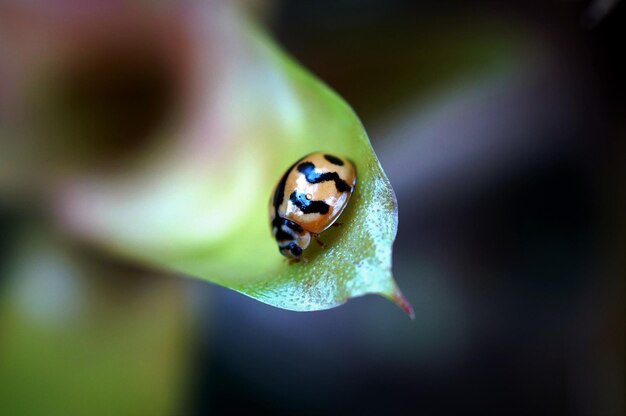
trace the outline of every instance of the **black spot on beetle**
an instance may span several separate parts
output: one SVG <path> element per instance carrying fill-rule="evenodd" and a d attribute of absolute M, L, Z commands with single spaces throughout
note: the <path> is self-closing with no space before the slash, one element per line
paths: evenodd
<path fill-rule="evenodd" d="M 285 218 L 278 216 L 276 216 L 272 222 L 272 228 L 276 230 L 275 233 L 275 239 L 278 241 L 284 241 L 293 240 L 294 237 L 284 229 L 286 228 L 290 229 L 297 233 L 303 233 L 303 228 L 298 224 Z"/>
<path fill-rule="evenodd" d="M 294 164 L 287 170 L 279 182 L 277 186 L 274 194 L 272 203 L 275 209 L 277 210 L 282 201 L 284 197 L 284 193 L 286 181 L 289 174 L 295 165 Z"/>
<path fill-rule="evenodd" d="M 329 205 L 323 201 L 311 201 L 306 198 L 306 194 L 305 194 L 297 190 L 290 195 L 290 201 L 299 208 L 304 214 L 313 213 L 327 214 L 329 210 Z"/>
<path fill-rule="evenodd" d="M 339 166 L 343 166 L 344 164 L 344 162 L 340 159 L 332 155 L 326 154 L 325 153 L 324 158 L 331 163 Z"/>
<path fill-rule="evenodd" d="M 281 226 L 285 226 L 298 233 L 302 233 L 303 229 L 300 225 L 292 221 L 287 219 L 280 216 L 275 216 L 274 220 L 272 222 L 273 227 L 279 228 L 280 230 Z"/>
<path fill-rule="evenodd" d="M 308 182 L 314 184 L 320 183 L 328 181 L 334 181 L 336 188 L 338 192 L 349 192 L 352 188 L 335 172 L 316 173 L 314 164 L 310 162 L 303 162 L 298 167 L 298 171 L 303 174 Z"/>
<path fill-rule="evenodd" d="M 293 256 L 297 257 L 301 256 L 302 252 L 302 248 L 297 245 L 298 244 L 292 243 L 289 246 L 289 248 Z"/>
<path fill-rule="evenodd" d="M 288 233 L 284 231 L 282 227 L 276 229 L 275 239 L 278 241 L 284 241 L 293 240 L 294 237 Z"/>
<path fill-rule="evenodd" d="M 285 172 L 278 184 L 275 192 L 273 196 L 272 204 L 275 209 L 277 214 L 278 208 L 282 202 L 284 197 L 285 187 L 287 178 L 296 165 L 302 160 L 307 156 L 301 158 L 288 168 Z"/>
<path fill-rule="evenodd" d="M 294 231 L 298 232 L 299 233 L 303 232 L 303 228 L 298 224 L 292 221 L 285 219 L 283 219 L 285 225 Z"/>

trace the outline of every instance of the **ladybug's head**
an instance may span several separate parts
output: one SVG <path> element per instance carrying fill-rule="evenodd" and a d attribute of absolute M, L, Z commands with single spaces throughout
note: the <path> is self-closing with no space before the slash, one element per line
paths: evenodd
<path fill-rule="evenodd" d="M 296 242 L 291 242 L 284 246 L 279 245 L 279 250 L 281 254 L 290 259 L 296 260 L 301 258 L 301 257 L 303 250 Z"/>
<path fill-rule="evenodd" d="M 310 233 L 292 221 L 279 217 L 277 217 L 272 223 L 272 233 L 278 244 L 280 253 L 289 259 L 298 260 L 301 258 L 303 250 L 309 246 L 311 237 Z"/>

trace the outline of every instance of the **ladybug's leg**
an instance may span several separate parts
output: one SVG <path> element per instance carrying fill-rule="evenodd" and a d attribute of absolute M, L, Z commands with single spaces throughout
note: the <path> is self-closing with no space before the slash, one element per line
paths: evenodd
<path fill-rule="evenodd" d="M 334 227 L 341 227 L 345 224 L 338 222 L 336 222 L 331 225 Z"/>
<path fill-rule="evenodd" d="M 324 243 L 320 240 L 317 234 L 312 234 L 312 235 L 314 239 L 321 248 L 325 248 L 326 247 Z"/>

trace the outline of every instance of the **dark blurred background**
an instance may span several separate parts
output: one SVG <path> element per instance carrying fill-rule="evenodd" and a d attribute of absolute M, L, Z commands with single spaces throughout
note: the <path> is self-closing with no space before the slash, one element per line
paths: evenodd
<path fill-rule="evenodd" d="M 52 279 L 3 279 L 3 308 L 22 302 L 47 333 L 26 336 L 21 316 L 7 312 L 0 332 L 0 389 L 13 386 L 2 400 L 7 411 L 29 409 L 35 414 L 81 414 L 76 399 L 119 403 L 102 414 L 409 414 L 430 415 L 481 414 L 620 415 L 624 413 L 624 333 L 625 173 L 626 93 L 623 39 L 626 34 L 626 4 L 618 1 L 550 1 L 538 2 L 321 0 L 242 3 L 291 55 L 346 99 L 360 116 L 396 192 L 399 206 L 399 232 L 394 248 L 394 275 L 416 311 L 412 322 L 385 300 L 374 296 L 355 299 L 338 308 L 321 312 L 297 313 L 275 309 L 231 291 L 201 282 L 157 275 L 83 247 L 62 250 L 60 258 L 80 258 L 78 264 L 36 255 L 44 245 L 33 231 L 25 243 L 17 236 L 46 217 L 36 205 L 37 195 L 11 186 L 11 172 L 5 163 L 0 221 L 2 270 L 57 270 Z M 92 109 L 108 121 L 108 111 L 140 123 L 102 124 L 103 138 L 94 138 L 99 154 L 114 154 L 120 143 L 110 143 L 105 137 L 125 137 L 123 146 L 141 151 L 146 130 L 163 118 L 179 80 L 152 62 L 158 52 L 138 47 L 139 54 L 102 48 L 102 66 L 82 70 L 59 83 L 69 98 L 94 93 L 89 77 L 103 77 L 119 88 L 144 98 L 136 108 L 103 107 Z M 17 392 L 47 404 L 49 412 L 9 404 Z M 85 372 L 66 387 L 53 375 L 58 371 Z M 4 24 L 34 24 L 15 20 L 15 4 L 6 2 Z M 0 108 L 11 110 L 10 87 L 0 87 Z M 59 322 L 71 322 L 69 333 L 79 341 L 53 333 Z M 43 370 L 37 362 L 22 366 L 15 357 L 35 357 L 51 367 Z M 68 282 L 72 273 L 90 276 L 78 285 Z M 27 260 L 9 261 L 20 248 L 25 247 Z M 105 400 L 91 390 L 109 391 Z M 59 385 L 57 392 L 43 392 L 52 385 Z M 88 369 L 97 360 L 104 369 Z M 69 11 L 62 19 L 79 19 Z M 116 371 L 129 374 L 117 381 Z M 117 364 L 120 354 L 129 359 Z"/>

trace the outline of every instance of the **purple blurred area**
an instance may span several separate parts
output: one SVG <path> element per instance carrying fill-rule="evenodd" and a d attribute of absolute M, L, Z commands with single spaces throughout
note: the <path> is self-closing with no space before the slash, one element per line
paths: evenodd
<path fill-rule="evenodd" d="M 624 415 L 624 307 L 625 199 L 626 68 L 622 60 L 626 23 L 626 3 L 615 1 L 484 2 L 322 0 L 314 2 L 249 2 L 248 9 L 292 56 L 346 99 L 361 118 L 375 150 L 396 191 L 399 207 L 399 232 L 394 248 L 394 275 L 416 311 L 412 322 L 382 297 L 363 297 L 327 312 L 297 313 L 275 309 L 229 290 L 194 280 L 146 279 L 151 272 L 115 262 L 132 279 L 112 278 L 103 270 L 112 261 L 88 252 L 90 298 L 94 303 L 111 302 L 120 308 L 165 297 L 182 330 L 166 331 L 186 340 L 173 346 L 158 329 L 136 342 L 163 350 L 150 365 L 159 366 L 170 351 L 181 357 L 167 361 L 174 375 L 170 389 L 185 389 L 159 414 L 442 415 L 474 414 L 541 415 Z M 25 6 L 9 0 L 0 4 L 0 150 L 0 261 L 13 255 L 20 230 L 47 217 L 38 203 L 57 174 L 84 170 L 117 169 L 155 144 L 148 139 L 180 110 L 188 45 L 176 37 L 185 3 L 131 8 L 116 3 L 86 2 L 79 7 Z M 94 137 L 83 142 L 60 121 L 63 105 L 85 116 Z M 57 91 L 42 91 L 27 84 L 40 75 L 31 73 L 44 61 L 58 69 Z M 31 97 L 29 88 L 36 89 L 46 120 L 20 110 Z M 47 127 L 50 137 L 42 144 L 36 131 L 23 135 L 24 120 Z M 10 59 L 3 37 L 19 43 L 20 59 Z M 167 392 L 169 372 L 155 375 Z M 153 323 L 148 313 L 139 313 L 137 323 Z M 41 37 L 57 36 L 64 41 L 38 42 Z M 65 39 L 75 39 L 79 53 Z"/>

